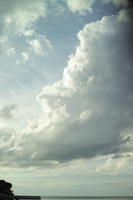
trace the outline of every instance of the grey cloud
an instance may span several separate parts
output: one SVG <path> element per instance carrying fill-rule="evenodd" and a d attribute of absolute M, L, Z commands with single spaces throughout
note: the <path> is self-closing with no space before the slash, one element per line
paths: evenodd
<path fill-rule="evenodd" d="M 121 8 L 120 12 L 118 16 L 118 20 L 122 21 L 130 23 L 128 22 L 130 22 L 132 26 L 133 14 L 133 1 L 131 0 L 103 0 L 104 3 L 111 3 L 115 5 L 120 7 Z"/>
<path fill-rule="evenodd" d="M 2 118 L 8 120 L 13 119 L 13 112 L 17 109 L 17 105 L 13 104 L 5 106 L 0 110 L 0 118 Z"/>
<path fill-rule="evenodd" d="M 8 128 L 4 127 L 2 128 L 0 128 L 0 143 L 1 141 L 0 150 L 0 165 L 3 166 L 10 166 L 10 160 L 14 157 L 12 157 L 13 155 L 8 157 L 8 154 L 9 150 L 13 148 L 14 144 L 14 131 Z"/>
<path fill-rule="evenodd" d="M 39 142 L 35 144 L 35 148 L 38 152 L 34 158 L 34 159 L 38 160 L 55 160 L 62 163 L 62 162 L 66 162 L 77 159 L 93 158 L 93 157 L 102 155 L 115 154 L 119 152 L 120 150 L 120 146 L 126 143 L 128 141 L 122 139 L 120 135 L 120 130 L 115 130 L 114 126 L 115 122 L 111 122 L 110 126 L 106 125 L 110 123 L 110 117 L 106 115 L 106 116 L 96 114 L 93 119 L 87 121 L 81 125 L 80 121 L 78 121 L 74 123 L 69 124 L 69 126 L 65 126 L 61 133 L 52 141 L 44 142 L 46 141 Z M 111 132 L 114 131 L 114 133 Z M 105 121 L 106 118 L 106 123 Z"/>
<path fill-rule="evenodd" d="M 117 6 L 127 6 L 129 4 L 130 0 L 103 0 L 104 3 L 111 3 Z"/>
<path fill-rule="evenodd" d="M 129 154 L 124 155 L 126 154 L 114 154 L 116 155 L 112 156 L 113 159 L 117 159 L 126 158 L 130 158 L 132 156 Z"/>

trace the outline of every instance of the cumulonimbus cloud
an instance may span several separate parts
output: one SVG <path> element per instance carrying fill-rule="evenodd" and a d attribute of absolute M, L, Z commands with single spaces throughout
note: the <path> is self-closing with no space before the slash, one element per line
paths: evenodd
<path fill-rule="evenodd" d="M 133 84 L 132 53 L 133 47 L 130 41 L 133 30 L 129 23 L 121 21 L 120 22 L 116 16 L 107 16 L 109 17 L 104 17 L 100 20 L 86 25 L 78 34 L 79 44 L 74 54 L 70 56 L 67 67 L 64 70 L 62 79 L 51 85 L 45 86 L 37 98 L 43 110 L 43 117 L 33 122 L 33 121 L 23 130 L 18 134 L 17 132 L 12 134 L 12 143 L 8 145 L 8 150 L 1 159 L 1 164 L 5 159 L 9 160 L 8 165 L 33 166 L 40 166 L 49 164 L 54 165 L 78 159 L 87 159 L 99 156 L 120 154 L 132 151 L 132 141 L 131 139 L 133 127 L 133 109 Z"/>

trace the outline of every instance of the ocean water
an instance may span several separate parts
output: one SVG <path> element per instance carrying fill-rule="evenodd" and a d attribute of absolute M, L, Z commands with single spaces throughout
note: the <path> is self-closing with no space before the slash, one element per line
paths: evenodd
<path fill-rule="evenodd" d="M 41 197 L 41 200 L 133 200 L 133 197 L 92 197 L 94 198 L 90 197 Z"/>

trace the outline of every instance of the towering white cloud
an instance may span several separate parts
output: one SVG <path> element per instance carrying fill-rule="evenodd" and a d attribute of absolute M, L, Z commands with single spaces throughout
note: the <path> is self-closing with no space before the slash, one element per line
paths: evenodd
<path fill-rule="evenodd" d="M 133 83 L 132 77 L 133 73 L 132 66 L 132 57 L 131 53 L 133 49 L 130 39 L 132 28 L 129 24 L 118 20 L 118 18 L 114 16 L 107 16 L 109 17 L 104 17 L 100 20 L 86 25 L 78 34 L 79 44 L 74 54 L 70 56 L 67 67 L 64 70 L 62 79 L 51 85 L 45 86 L 37 98 L 42 108 L 43 113 L 39 120 L 31 121 L 27 127 L 17 136 L 17 140 L 13 136 L 13 143 L 8 144 L 8 151 L 0 160 L 9 160 L 8 165 L 17 164 L 21 166 L 31 166 L 57 165 L 58 163 L 67 162 L 78 159 L 88 159 L 100 156 L 109 155 L 115 155 L 132 152 L 133 148 L 132 140 L 133 122 L 132 116 Z M 12 155 L 12 160 L 7 158 Z"/>

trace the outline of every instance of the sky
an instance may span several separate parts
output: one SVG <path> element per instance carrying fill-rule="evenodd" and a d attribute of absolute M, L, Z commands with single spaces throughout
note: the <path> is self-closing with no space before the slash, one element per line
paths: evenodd
<path fill-rule="evenodd" d="M 133 70 L 132 66 L 133 60 L 132 52 L 133 52 L 132 36 L 133 32 L 132 15 L 132 1 L 124 0 L 5 0 L 0 0 L 0 144 L 0 178 L 12 183 L 15 194 L 24 195 L 98 195 L 107 195 L 111 196 L 120 195 L 133 195 L 133 76 Z"/>

